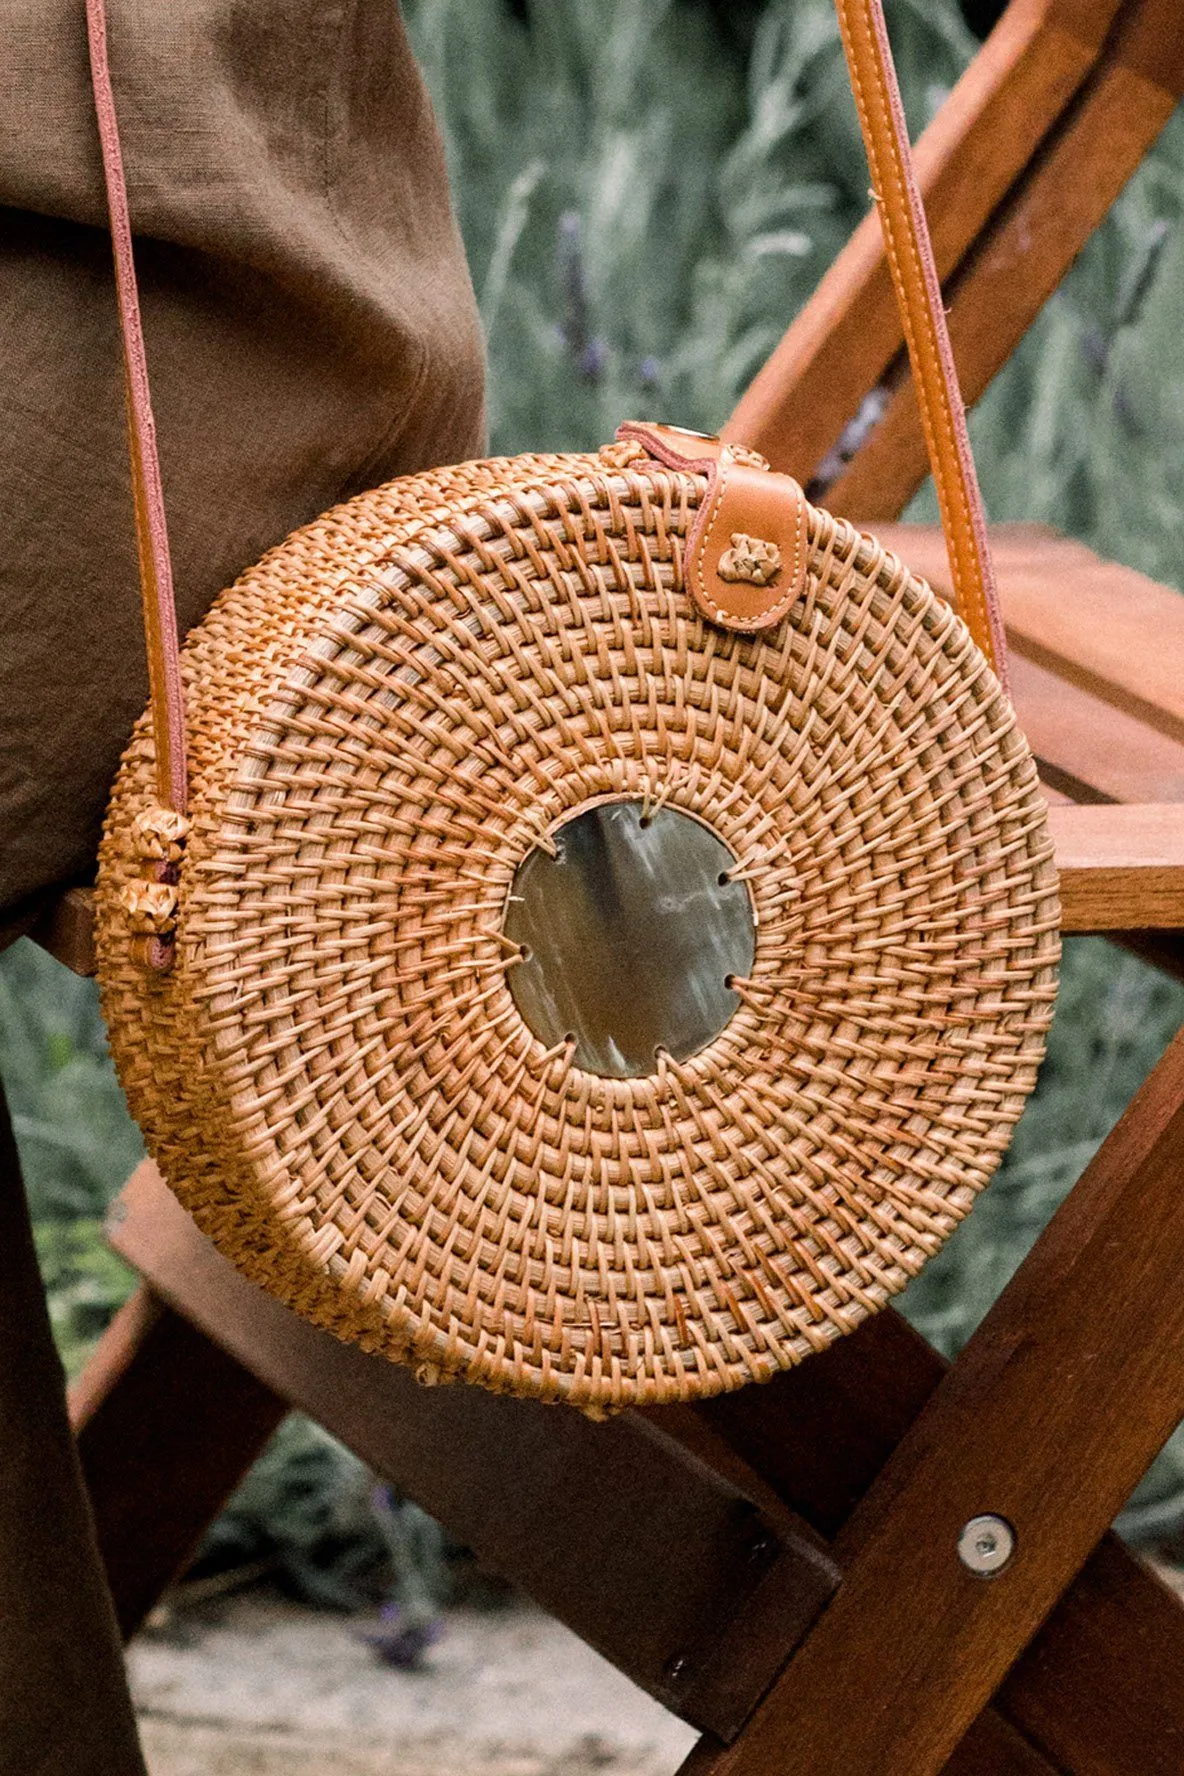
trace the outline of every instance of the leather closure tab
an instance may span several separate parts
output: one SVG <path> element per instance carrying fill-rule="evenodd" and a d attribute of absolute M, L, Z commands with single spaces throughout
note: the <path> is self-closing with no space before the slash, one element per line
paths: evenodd
<path fill-rule="evenodd" d="M 738 463 L 725 445 L 689 537 L 684 560 L 684 576 L 694 602 L 703 614 L 720 626 L 743 633 L 756 633 L 777 624 L 803 592 L 806 574 L 806 519 L 804 494 L 792 478 Z"/>
<path fill-rule="evenodd" d="M 650 457 L 672 468 L 706 476 L 707 488 L 684 548 L 684 581 L 695 605 L 705 617 L 723 629 L 753 634 L 778 624 L 806 586 L 807 514 L 804 492 L 792 478 L 771 471 L 763 459 L 745 447 L 669 426 L 628 422 L 617 429 L 618 441 L 638 443 Z"/>

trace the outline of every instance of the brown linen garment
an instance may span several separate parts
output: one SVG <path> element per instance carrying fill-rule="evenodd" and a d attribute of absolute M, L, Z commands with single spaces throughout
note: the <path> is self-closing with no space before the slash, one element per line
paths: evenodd
<path fill-rule="evenodd" d="M 112 71 L 119 105 L 182 627 L 197 622 L 219 589 L 269 546 L 343 496 L 403 472 L 481 453 L 483 359 L 472 293 L 449 203 L 440 139 L 393 0 L 109 0 Z M 130 728 L 146 701 L 113 276 L 87 65 L 83 0 L 0 0 L 0 944 L 28 921 L 49 887 L 88 874 L 110 781 Z M 74 1452 L 8 1124 L 0 1092 L 0 1776 L 144 1776 L 115 1630 Z"/>
<path fill-rule="evenodd" d="M 182 628 L 197 622 L 219 589 L 289 531 L 343 497 L 401 473 L 478 454 L 483 446 L 482 355 L 475 303 L 450 205 L 439 134 L 393 0 L 110 0 L 111 63 L 121 124 Z M 140 632 L 113 275 L 86 58 L 83 0 L 0 0 L 0 697 L 0 929 L 26 919 L 44 889 L 88 873 L 110 780 L 148 690 Z"/>

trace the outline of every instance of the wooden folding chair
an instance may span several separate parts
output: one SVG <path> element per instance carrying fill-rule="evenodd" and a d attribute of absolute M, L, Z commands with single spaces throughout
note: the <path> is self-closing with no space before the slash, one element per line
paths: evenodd
<path fill-rule="evenodd" d="M 703 1735 L 686 1776 L 1179 1776 L 1184 1767 L 1184 1608 L 1107 1530 L 1184 1409 L 1184 1035 L 1172 1045 L 959 1360 L 949 1367 L 891 1310 L 779 1380 L 695 1407 L 628 1413 L 607 1423 L 462 1387 L 421 1390 L 404 1371 L 334 1342 L 243 1282 L 198 1234 L 149 1164 L 137 1171 L 113 1213 L 111 1241 L 144 1278 L 74 1390 L 74 1418 L 113 1594 L 129 1634 L 182 1566 L 209 1520 L 291 1404 L 311 1414 Z M 921 143 L 918 152 L 964 388 L 973 400 L 1006 360 L 1184 92 L 1184 15 L 1168 0 L 1015 0 Z M 1018 527 L 995 535 L 1018 709 L 1049 791 L 1067 931 L 1106 932 L 1184 975 L 1184 598 L 1045 530 Z M 741 403 L 729 428 L 882 535 L 926 474 L 925 452 L 876 225 L 862 226 Z M 56 956 L 89 968 L 89 905 L 81 892 L 64 899 L 37 935 Z M 901 555 L 940 586 L 947 574 L 940 534 L 916 528 L 895 536 Z M 883 416 L 849 449 L 871 390 Z M 1011 1539 L 1011 1556 L 989 1577 L 981 1557 Z"/>

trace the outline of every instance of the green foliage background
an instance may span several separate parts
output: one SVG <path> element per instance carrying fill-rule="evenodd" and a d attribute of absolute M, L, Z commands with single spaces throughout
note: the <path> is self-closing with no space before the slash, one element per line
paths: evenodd
<path fill-rule="evenodd" d="M 866 208 L 867 179 L 830 0 L 775 0 L 712 10 L 695 0 L 530 0 L 517 19 L 502 0 L 406 0 L 405 13 L 441 119 L 461 222 L 490 343 L 490 439 L 493 450 L 595 447 L 626 417 L 647 413 L 710 431 L 717 427 Z M 1047 521 L 1176 586 L 1184 585 L 1183 121 L 1176 118 L 971 420 L 990 517 Z M 908 1294 L 905 1310 L 948 1352 L 965 1340 L 1184 1016 L 1184 991 L 1098 941 L 1070 945 L 1045 1075 L 999 1176 L 968 1221 Z M 68 1365 L 75 1368 L 131 1281 L 98 1237 L 103 1207 L 140 1154 L 106 1058 L 94 993 L 23 943 L 0 958 L 0 1062 L 25 1162 L 57 1333 Z M 292 1429 L 219 1528 L 222 1546 L 286 1548 L 297 1573 L 338 1558 L 342 1498 L 357 1499 L 356 1470 L 317 1435 Z M 894 42 L 913 133 L 926 124 L 975 46 L 954 0 L 889 0 Z M 1172 1444 L 1142 1490 L 1128 1526 L 1159 1535 L 1177 1523 L 1184 1494 L 1184 1450 Z M 912 515 L 932 515 L 925 491 Z"/>

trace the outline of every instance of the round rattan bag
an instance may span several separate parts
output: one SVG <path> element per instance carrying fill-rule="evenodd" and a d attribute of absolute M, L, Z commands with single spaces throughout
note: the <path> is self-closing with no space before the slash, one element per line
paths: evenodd
<path fill-rule="evenodd" d="M 824 1345 L 884 1303 L 936 1251 L 991 1176 L 1034 1080 L 1051 1011 L 1058 943 L 1055 874 L 1033 762 L 994 674 L 949 605 L 866 535 L 800 501 L 792 589 L 755 634 L 719 627 L 687 593 L 687 546 L 709 484 L 630 445 L 591 456 L 518 457 L 419 475 L 357 498 L 293 536 L 225 593 L 183 650 L 189 748 L 189 832 L 183 849 L 159 832 L 147 719 L 125 755 L 105 831 L 98 891 L 102 992 L 118 1069 L 153 1156 L 200 1226 L 242 1271 L 311 1320 L 420 1371 L 596 1408 L 684 1399 L 763 1379 Z M 588 810 L 622 807 L 645 823 L 676 811 L 713 835 L 753 932 L 750 964 L 725 982 L 731 1008 L 682 1059 L 660 1045 L 643 1066 L 588 1064 L 576 1034 L 550 1030 L 514 985 L 529 951 L 513 932 L 523 875 Z M 175 956 L 167 973 L 142 966 L 144 847 L 176 877 Z M 764 570 L 749 536 L 729 534 L 731 572 L 755 584 Z"/>

